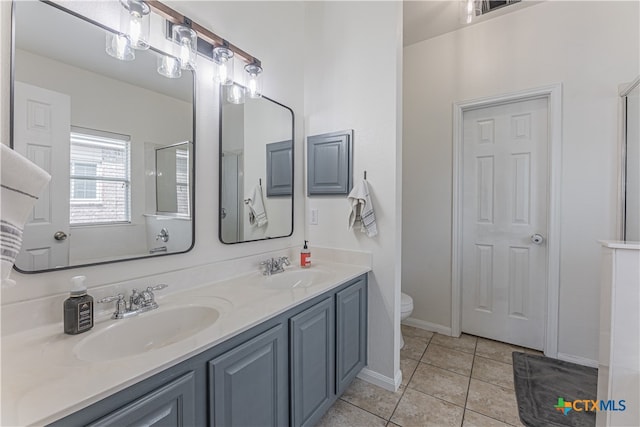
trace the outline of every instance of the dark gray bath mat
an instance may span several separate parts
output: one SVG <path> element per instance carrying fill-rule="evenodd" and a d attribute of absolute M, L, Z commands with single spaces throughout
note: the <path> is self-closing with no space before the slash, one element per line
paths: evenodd
<path fill-rule="evenodd" d="M 595 427 L 595 412 L 569 410 L 566 414 L 556 409 L 560 398 L 567 402 L 571 402 L 575 400 L 596 400 L 597 388 L 597 369 L 579 365 L 542 356 L 513 352 L 513 363 L 515 390 L 520 418 L 524 425 L 531 427 L 550 426 Z"/>

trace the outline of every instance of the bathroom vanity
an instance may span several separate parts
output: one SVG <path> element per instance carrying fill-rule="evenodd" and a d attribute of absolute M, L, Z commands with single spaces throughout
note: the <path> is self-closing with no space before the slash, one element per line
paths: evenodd
<path fill-rule="evenodd" d="M 66 336 L 48 327 L 9 336 L 2 353 L 16 356 L 3 359 L 3 389 L 3 425 L 33 424 L 111 426 L 147 424 L 231 426 L 235 425 L 298 426 L 315 424 L 366 364 L 367 328 L 367 267 L 325 262 L 310 269 L 310 281 L 305 284 L 300 268 L 269 277 L 256 272 L 159 298 L 160 309 L 128 319 L 98 321 L 94 329 L 83 336 Z M 171 329 L 167 314 L 178 324 L 193 331 L 172 332 L 166 343 L 152 343 L 148 351 L 137 354 L 128 348 L 136 348 L 135 337 L 117 340 L 111 332 L 115 329 L 125 330 L 129 321 L 132 334 L 144 339 L 141 325 L 145 322 L 152 337 L 154 323 L 161 330 Z M 193 322 L 179 319 L 198 316 L 211 323 L 199 331 Z M 217 316 L 208 317 L 215 307 Z"/>

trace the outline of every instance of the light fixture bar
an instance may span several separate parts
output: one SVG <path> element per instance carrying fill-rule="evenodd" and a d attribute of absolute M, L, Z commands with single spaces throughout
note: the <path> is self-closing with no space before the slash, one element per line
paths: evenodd
<path fill-rule="evenodd" d="M 234 45 L 230 43 L 221 37 L 194 21 L 190 20 L 191 27 L 198 35 L 202 39 L 213 45 L 215 47 L 220 46 L 224 46 L 231 50 L 236 55 L 248 63 L 253 63 L 256 58 Z M 177 25 L 182 25 L 185 21 L 186 17 L 165 4 L 157 0 L 148 0 L 147 3 L 151 10 L 170 22 Z"/>

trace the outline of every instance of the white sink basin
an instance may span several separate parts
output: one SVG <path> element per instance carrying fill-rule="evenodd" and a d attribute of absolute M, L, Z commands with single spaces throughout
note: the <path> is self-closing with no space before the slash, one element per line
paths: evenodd
<path fill-rule="evenodd" d="M 75 346 L 74 353 L 79 359 L 87 361 L 104 361 L 133 356 L 164 347 L 185 340 L 212 325 L 218 318 L 220 314 L 215 308 L 204 306 L 182 305 L 171 307 L 163 307 L 131 318 L 116 320 L 111 320 L 106 328 L 89 332 L 87 336 Z"/>
<path fill-rule="evenodd" d="M 262 280 L 257 281 L 258 286 L 274 289 L 305 288 L 321 282 L 329 278 L 331 274 L 328 271 L 315 268 L 311 268 L 309 269 L 294 269 L 286 270 L 285 272 L 273 274 L 269 276 L 262 276 Z"/>

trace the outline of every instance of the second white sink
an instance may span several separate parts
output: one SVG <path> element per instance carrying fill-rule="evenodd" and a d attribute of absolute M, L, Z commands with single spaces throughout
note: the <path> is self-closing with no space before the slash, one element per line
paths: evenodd
<path fill-rule="evenodd" d="M 328 271 L 316 268 L 303 269 L 299 268 L 293 268 L 281 273 L 273 274 L 269 276 L 262 276 L 262 280 L 258 280 L 256 284 L 263 287 L 274 289 L 306 288 L 327 280 L 332 275 Z"/>

